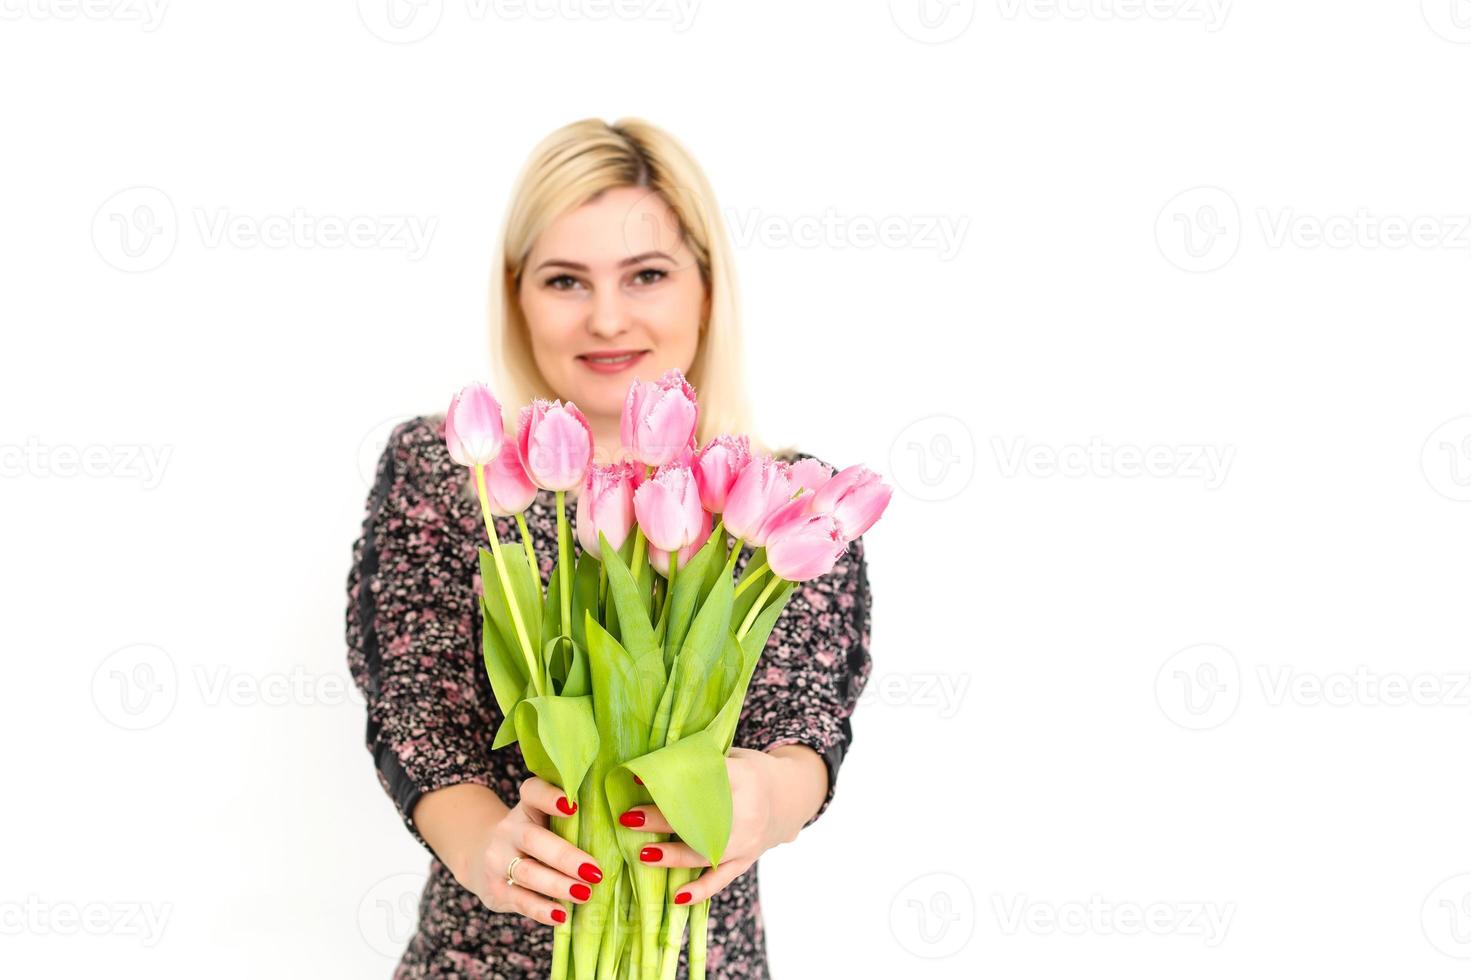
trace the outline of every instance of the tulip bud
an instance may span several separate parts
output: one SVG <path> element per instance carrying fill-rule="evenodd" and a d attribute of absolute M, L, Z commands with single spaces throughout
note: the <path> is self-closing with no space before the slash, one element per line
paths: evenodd
<path fill-rule="evenodd" d="M 678 370 L 670 370 L 657 382 L 634 381 L 629 387 L 620 421 L 620 440 L 638 462 L 651 466 L 661 466 L 676 460 L 682 449 L 690 444 L 697 426 L 698 408 L 694 390 Z"/>
<path fill-rule="evenodd" d="M 525 511 L 535 499 L 538 489 L 527 476 L 514 443 L 507 441 L 486 470 L 486 479 L 489 508 L 493 516 L 511 516 Z"/>
<path fill-rule="evenodd" d="M 828 482 L 833 474 L 832 468 L 812 457 L 808 457 L 791 464 L 789 475 L 795 493 L 799 489 L 809 493 L 814 493 Z"/>
<path fill-rule="evenodd" d="M 813 513 L 830 513 L 836 518 L 846 538 L 850 541 L 865 533 L 877 520 L 886 508 L 892 496 L 892 488 L 885 484 L 877 473 L 862 465 L 854 465 L 840 471 L 818 490 L 812 504 Z"/>
<path fill-rule="evenodd" d="M 753 547 L 762 547 L 767 539 L 762 526 L 772 514 L 792 500 L 793 488 L 789 476 L 789 463 L 764 454 L 752 459 L 740 472 L 729 490 L 722 516 L 726 527 L 731 533 Z"/>
<path fill-rule="evenodd" d="M 766 560 L 773 574 L 786 581 L 799 582 L 816 578 L 829 572 L 848 547 L 848 542 L 834 517 L 830 513 L 808 517 L 798 522 L 787 525 L 771 536 L 766 543 Z"/>
<path fill-rule="evenodd" d="M 606 466 L 595 466 L 591 468 L 577 501 L 575 519 L 577 539 L 584 552 L 601 560 L 602 556 L 598 533 L 602 533 L 615 550 L 621 547 L 632 529 L 635 518 L 633 503 L 634 483 L 636 464 L 620 463 Z"/>
<path fill-rule="evenodd" d="M 700 526 L 690 543 L 680 549 L 678 555 L 679 568 L 684 568 L 692 558 L 707 541 L 712 529 L 712 519 L 710 513 L 702 510 L 702 518 Z M 649 550 L 650 561 L 655 570 L 666 578 L 669 576 L 670 552 L 651 546 Z"/>
<path fill-rule="evenodd" d="M 503 421 L 501 407 L 488 387 L 477 382 L 467 385 L 453 396 L 446 414 L 445 429 L 445 440 L 452 460 L 464 466 L 487 465 L 498 455 L 504 441 Z"/>
<path fill-rule="evenodd" d="M 518 455 L 528 476 L 539 488 L 556 491 L 565 491 L 579 486 L 585 479 L 592 456 L 592 436 L 589 424 L 581 411 L 572 403 L 550 402 L 538 398 L 531 404 L 521 409 L 517 439 Z"/>
<path fill-rule="evenodd" d="M 700 493 L 702 505 L 709 512 L 720 513 L 725 509 L 727 497 L 737 477 L 750 461 L 749 438 L 744 435 L 736 436 L 722 435 L 716 437 L 697 453 L 692 467 Z"/>
<path fill-rule="evenodd" d="M 683 548 L 693 540 L 699 531 L 704 514 L 692 472 L 686 467 L 662 466 L 634 491 L 634 507 L 637 520 L 651 546 L 667 552 Z"/>

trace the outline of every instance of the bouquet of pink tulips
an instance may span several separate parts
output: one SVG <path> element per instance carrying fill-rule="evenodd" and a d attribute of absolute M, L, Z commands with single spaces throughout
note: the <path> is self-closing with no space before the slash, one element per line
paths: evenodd
<path fill-rule="evenodd" d="M 717 867 L 730 837 L 732 805 L 726 762 L 751 678 L 770 633 L 797 583 L 823 575 L 886 508 L 892 490 L 864 466 L 833 472 L 812 458 L 793 464 L 768 456 L 752 456 L 747 436 L 721 435 L 700 448 L 694 439 L 699 411 L 694 391 L 677 371 L 657 381 L 631 384 L 621 420 L 620 441 L 633 459 L 594 467 L 591 429 L 575 404 L 538 400 L 521 410 L 515 439 L 505 437 L 501 406 L 485 386 L 471 383 L 451 400 L 444 433 L 453 459 L 472 468 L 491 547 L 480 549 L 484 663 L 504 719 L 492 747 L 519 742 L 528 770 L 564 790 L 573 814 L 552 819 L 552 830 L 593 856 L 604 870 L 603 887 L 554 931 L 553 980 L 672 980 L 688 924 L 690 978 L 704 978 L 709 902 L 679 906 L 672 899 L 699 869 L 651 867 L 638 860 L 640 848 L 665 836 L 621 826 L 613 816 L 639 804 L 656 804 L 679 838 Z M 523 514 L 540 488 L 556 492 L 558 554 L 546 593 Z M 492 517 L 515 516 L 524 547 L 502 547 Z M 578 487 L 575 556 L 566 513 L 566 491 Z M 738 582 L 733 573 L 744 545 L 756 548 Z"/>

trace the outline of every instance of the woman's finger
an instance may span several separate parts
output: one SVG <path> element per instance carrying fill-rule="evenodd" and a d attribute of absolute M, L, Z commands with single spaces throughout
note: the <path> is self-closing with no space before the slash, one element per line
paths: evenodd
<path fill-rule="evenodd" d="M 576 812 L 577 806 L 575 802 L 568 799 L 563 790 L 548 782 L 534 776 L 523 781 L 520 786 L 521 798 L 522 802 L 542 813 L 563 817 L 570 816 Z"/>
<path fill-rule="evenodd" d="M 579 881 L 595 885 L 602 880 L 602 872 L 595 860 L 589 855 L 547 828 L 534 824 L 523 824 L 514 842 L 520 850 L 550 868 L 562 873 L 571 881 Z"/>
<path fill-rule="evenodd" d="M 509 884 L 502 878 L 493 887 L 492 896 L 501 907 L 539 922 L 554 927 L 565 922 L 567 917 L 567 910 L 559 903 L 553 901 L 544 895 L 522 886 Z M 517 865 L 517 874 L 520 875 L 522 865 Z"/>
<path fill-rule="evenodd" d="M 676 894 L 675 899 L 678 904 L 696 904 L 708 898 L 725 887 L 754 863 L 752 860 L 743 858 L 731 861 L 724 861 L 720 865 L 705 872 Z M 685 901 L 679 900 L 686 894 L 690 896 Z"/>
<path fill-rule="evenodd" d="M 688 845 L 676 840 L 672 840 L 644 846 L 641 850 L 639 856 L 641 863 L 649 866 L 670 867 L 707 867 L 710 861 Z"/>
<path fill-rule="evenodd" d="M 623 826 L 656 833 L 675 833 L 667 822 L 658 807 L 651 804 L 645 804 L 625 810 L 619 817 L 619 823 Z"/>
<path fill-rule="evenodd" d="M 516 865 L 514 876 L 517 885 L 537 893 L 542 897 L 554 900 L 565 900 L 580 903 L 588 901 L 591 896 L 590 885 L 563 874 L 533 857 L 524 856 Z"/>

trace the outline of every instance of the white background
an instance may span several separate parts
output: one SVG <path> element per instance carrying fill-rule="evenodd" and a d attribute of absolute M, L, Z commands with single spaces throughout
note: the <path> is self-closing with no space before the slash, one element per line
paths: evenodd
<path fill-rule="evenodd" d="M 5 348 L 0 364 L 4 801 L 0 814 L 0 972 L 12 977 L 387 977 L 408 931 L 425 861 L 377 785 L 344 661 L 345 580 L 375 458 L 393 422 L 443 408 L 455 387 L 486 374 L 486 288 L 494 239 L 513 177 L 537 139 L 574 118 L 639 115 L 673 131 L 706 167 L 734 236 L 762 433 L 842 463 L 869 462 L 899 489 L 869 541 L 875 667 L 832 809 L 798 841 L 763 858 L 763 906 L 774 976 L 993 977 L 1463 976 L 1471 952 L 1470 695 L 1471 343 L 1468 328 L 1471 3 L 1160 0 L 653 3 L 608 7 L 428 0 L 390 22 L 386 3 L 0 0 L 0 260 Z M 365 239 L 338 245 L 329 224 L 357 218 Z M 295 214 L 318 230 L 261 243 Z M 417 249 L 394 229 L 406 220 L 430 231 Z"/>

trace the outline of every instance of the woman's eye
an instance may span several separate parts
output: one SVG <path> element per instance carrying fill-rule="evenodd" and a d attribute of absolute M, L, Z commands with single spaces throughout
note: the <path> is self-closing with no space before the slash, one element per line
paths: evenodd
<path fill-rule="evenodd" d="M 572 276 L 565 274 L 561 274 L 550 278 L 545 283 L 553 289 L 563 290 L 576 285 L 576 281 Z"/>
<path fill-rule="evenodd" d="M 665 278 L 668 274 L 664 271 L 659 269 L 650 268 L 639 271 L 635 276 L 635 281 L 641 284 L 647 285 Z"/>

